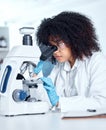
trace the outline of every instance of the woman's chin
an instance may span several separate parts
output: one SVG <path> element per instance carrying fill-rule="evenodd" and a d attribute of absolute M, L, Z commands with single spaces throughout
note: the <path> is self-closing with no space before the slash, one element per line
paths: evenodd
<path fill-rule="evenodd" d="M 65 60 L 59 59 L 56 60 L 61 63 L 64 62 L 65 62 Z"/>

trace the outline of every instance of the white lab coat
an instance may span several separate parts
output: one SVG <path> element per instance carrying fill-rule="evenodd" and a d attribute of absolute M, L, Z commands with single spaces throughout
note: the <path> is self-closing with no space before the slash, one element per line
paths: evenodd
<path fill-rule="evenodd" d="M 74 84 L 76 88 L 78 94 L 76 96 L 66 97 L 63 95 L 63 91 L 61 90 L 68 84 L 64 84 L 64 81 L 67 80 L 66 70 L 65 71 L 64 66 L 66 66 L 66 69 L 67 69 L 70 67 L 65 65 L 66 63 L 57 63 L 49 76 L 52 80 L 56 88 L 57 92 L 58 95 L 60 96 L 59 101 L 62 113 L 63 112 L 64 112 L 72 110 L 80 110 L 95 109 L 102 108 L 106 107 L 106 57 L 100 52 L 95 52 L 91 57 L 87 58 L 86 57 L 82 60 L 84 61 L 79 60 L 77 61 L 78 63 L 77 70 L 74 81 Z M 64 86 L 63 88 L 61 87 Z M 70 85 L 69 83 L 68 85 Z"/>

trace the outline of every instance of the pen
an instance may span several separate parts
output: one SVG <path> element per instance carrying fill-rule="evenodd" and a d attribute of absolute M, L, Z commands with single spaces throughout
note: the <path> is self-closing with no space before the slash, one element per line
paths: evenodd
<path fill-rule="evenodd" d="M 87 109 L 88 112 L 96 112 L 96 110 L 94 109 Z"/>

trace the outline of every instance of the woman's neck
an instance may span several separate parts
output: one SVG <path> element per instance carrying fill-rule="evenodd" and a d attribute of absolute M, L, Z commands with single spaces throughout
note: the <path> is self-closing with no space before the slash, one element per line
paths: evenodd
<path fill-rule="evenodd" d="M 69 61 L 71 68 L 72 68 L 75 62 L 75 59 L 73 59 L 69 60 Z"/>

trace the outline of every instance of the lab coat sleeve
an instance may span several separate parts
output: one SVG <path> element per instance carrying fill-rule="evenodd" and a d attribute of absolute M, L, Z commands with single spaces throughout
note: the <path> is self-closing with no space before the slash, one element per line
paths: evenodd
<path fill-rule="evenodd" d="M 77 110 L 75 111 L 86 111 L 88 109 L 96 109 L 101 108 L 100 105 L 99 101 L 91 97 L 90 99 L 90 97 L 88 98 L 81 96 L 77 96 L 73 97 L 60 97 L 60 101 L 59 99 L 60 104 L 61 112 L 65 112 Z M 106 108 L 106 105 L 105 106 Z"/>
<path fill-rule="evenodd" d="M 61 108 L 61 112 L 65 112 L 73 110 L 80 110 L 95 109 L 106 108 L 106 59 L 101 56 L 102 55 L 98 55 L 93 57 L 92 56 L 90 63 L 88 65 L 88 71 L 90 78 L 88 89 L 88 94 L 87 96 L 83 95 L 81 95 L 70 97 L 60 97 L 60 100 L 59 100 Z M 82 82 L 84 80 L 83 78 Z M 80 79 L 81 81 L 81 78 Z"/>

